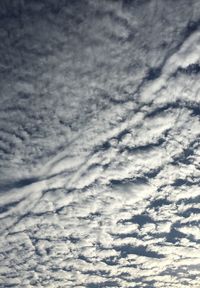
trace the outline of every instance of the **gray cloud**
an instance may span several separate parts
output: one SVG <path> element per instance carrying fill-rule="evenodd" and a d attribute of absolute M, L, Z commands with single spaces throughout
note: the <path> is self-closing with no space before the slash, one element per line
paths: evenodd
<path fill-rule="evenodd" d="M 199 71 L 199 28 L 200 6 L 198 1 L 65 1 L 35 1 L 2 1 L 0 5 L 0 44 L 1 61 L 0 66 L 1 99 L 0 103 L 0 287 L 186 287 L 198 287 L 200 279 L 199 228 L 199 185 L 200 135 L 199 106 L 200 102 Z"/>

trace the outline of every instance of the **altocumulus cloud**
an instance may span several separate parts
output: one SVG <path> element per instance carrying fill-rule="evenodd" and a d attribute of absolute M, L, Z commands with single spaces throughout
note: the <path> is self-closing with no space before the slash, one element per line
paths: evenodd
<path fill-rule="evenodd" d="M 93 0 L 73 1 L 2 0 L 0 4 L 0 94 L 0 287 L 71 287 L 117 287 L 142 288 L 166 287 L 174 288 L 191 287 L 198 288 L 200 284 L 200 203 L 200 91 L 199 77 L 200 69 L 200 2 L 196 0 L 186 1 L 182 0 L 100 1 Z"/>

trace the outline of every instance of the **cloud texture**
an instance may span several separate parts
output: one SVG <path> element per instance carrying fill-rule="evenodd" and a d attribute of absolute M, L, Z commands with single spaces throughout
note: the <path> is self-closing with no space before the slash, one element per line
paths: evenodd
<path fill-rule="evenodd" d="M 71 287 L 85 287 L 89 288 L 106 287 L 153 288 L 162 287 L 169 288 L 199 287 L 200 279 L 200 121 L 200 86 L 199 82 L 200 64 L 200 4 L 199 0 L 105 1 L 53 1 L 0 1 L 0 84 L 1 88 L 0 111 L 0 287 Z"/>

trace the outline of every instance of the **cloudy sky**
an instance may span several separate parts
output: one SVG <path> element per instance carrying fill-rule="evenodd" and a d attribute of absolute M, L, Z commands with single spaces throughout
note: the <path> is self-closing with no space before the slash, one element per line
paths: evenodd
<path fill-rule="evenodd" d="M 95 288 L 117 287 L 124 288 L 200 288 L 200 68 L 200 0 L 194 0 L 4 0 L 0 0 L 0 7 L 0 287 Z"/>

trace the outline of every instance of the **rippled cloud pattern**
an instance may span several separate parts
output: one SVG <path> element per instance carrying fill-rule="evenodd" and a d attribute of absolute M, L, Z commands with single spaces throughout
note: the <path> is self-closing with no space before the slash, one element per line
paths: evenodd
<path fill-rule="evenodd" d="M 132 288 L 200 288 L 200 46 L 200 0 L 194 0 L 101 0 L 57 0 L 0 0 L 0 202 L 0 287 L 29 288 L 33 287 L 62 288 L 68 287 L 105 288 L 109 287 Z"/>

